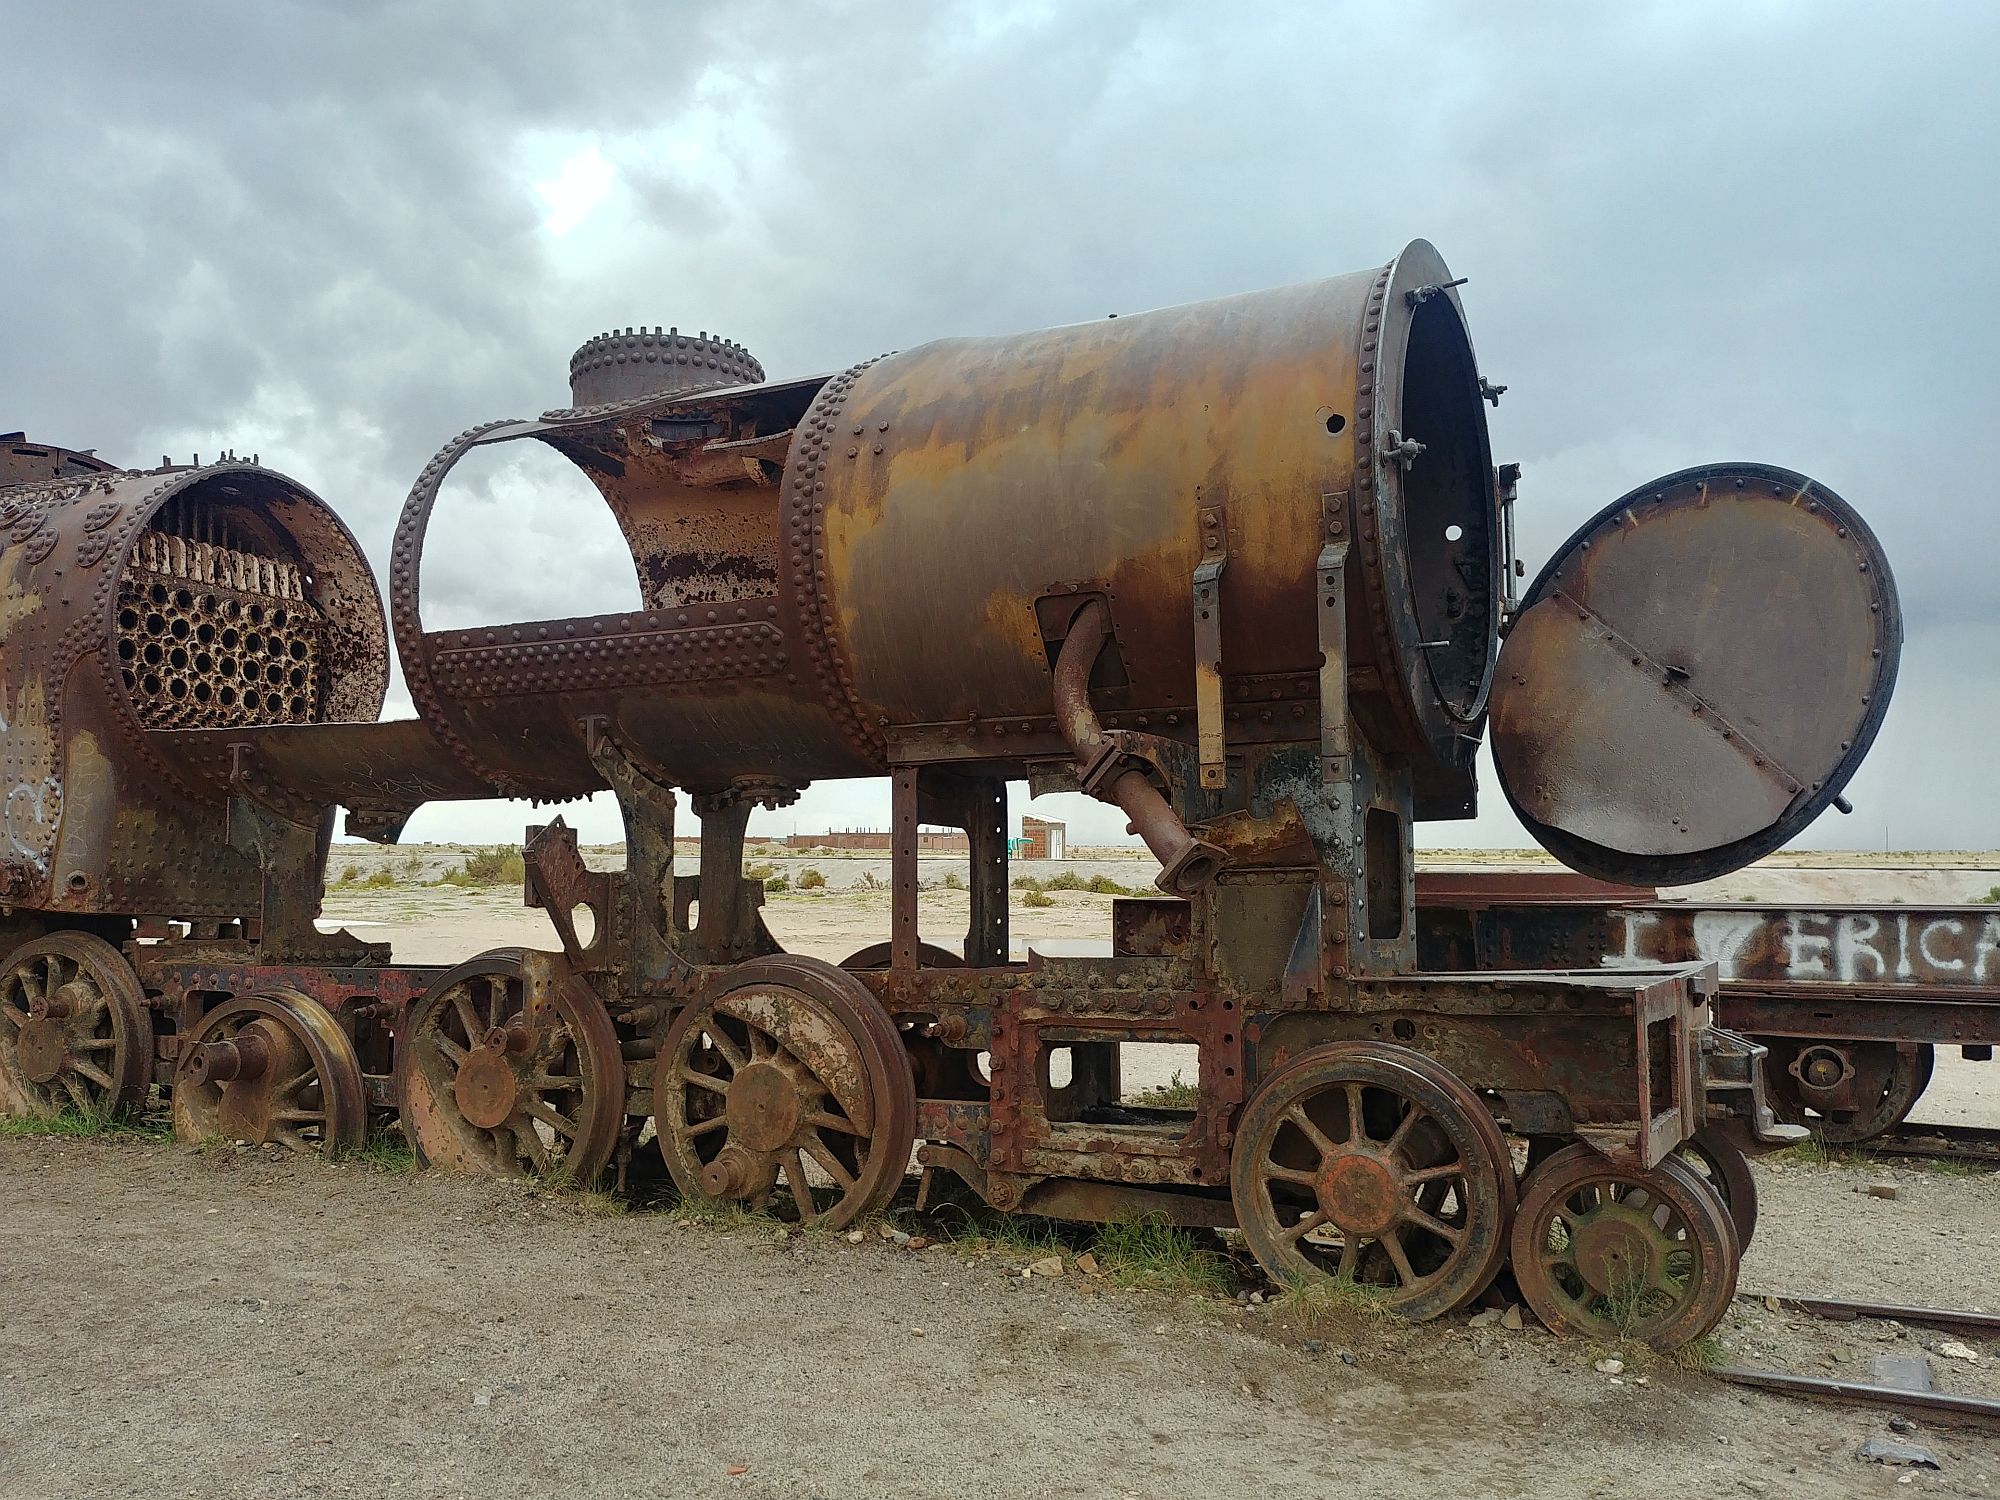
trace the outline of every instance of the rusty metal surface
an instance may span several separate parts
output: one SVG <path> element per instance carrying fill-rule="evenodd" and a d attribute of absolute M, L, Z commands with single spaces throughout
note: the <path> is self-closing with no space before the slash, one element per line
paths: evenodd
<path fill-rule="evenodd" d="M 55 445 L 30 441 L 23 431 L 0 433 L 0 488 L 45 483 L 114 470 L 118 466 L 95 456 L 94 450 L 76 451 Z"/>
<path fill-rule="evenodd" d="M 1471 886 L 1424 877 L 1418 882 L 1422 963 L 1426 969 L 1509 969 L 1538 966 L 1611 967 L 1657 963 L 1714 962 L 1721 982 L 1718 1013 L 1723 1024 L 1750 1034 L 1966 1044 L 2000 1042 L 2000 912 L 1990 906 L 1798 906 L 1744 903 L 1714 904 L 1619 900 L 1615 893 L 1547 889 L 1543 878 L 1484 875 Z"/>
<path fill-rule="evenodd" d="M 1319 669 L 1316 619 L 1296 605 L 1313 593 L 1319 518 L 1296 499 L 1335 490 L 1353 497 L 1352 689 L 1381 742 L 1423 757 L 1452 760 L 1483 705 L 1499 574 L 1484 420 L 1454 293 L 1409 305 L 1403 293 L 1450 276 L 1421 241 L 1390 266 L 1324 282 L 1009 338 L 944 340 L 853 371 L 811 465 L 811 555 L 824 554 L 826 615 L 835 657 L 852 662 L 854 714 L 899 725 L 1042 714 L 1047 701 L 1046 663 L 1035 634 L 1034 601 L 1062 581 L 1093 580 L 1111 598 L 1112 625 L 1130 672 L 1129 706 L 1178 715 L 1193 740 L 1196 679 L 1190 583 L 1204 555 L 1202 507 L 1226 504 L 1228 570 L 1215 582 L 1226 677 Z M 1389 453 L 1407 433 L 1435 446 L 1407 469 Z M 955 641 L 949 670 L 922 643 Z M 936 573 L 913 577 L 907 558 L 924 557 Z"/>
<path fill-rule="evenodd" d="M 238 915 L 258 901 L 254 866 L 216 837 L 221 799 L 151 728 L 168 723 L 248 724 L 273 719 L 373 718 L 380 710 L 387 679 L 386 639 L 373 581 L 358 545 L 325 504 L 283 475 L 233 458 L 210 466 L 139 473 L 102 469 L 0 492 L 0 589 L 11 601 L 0 637 L 0 900 L 45 911 Z"/>
<path fill-rule="evenodd" d="M 1639 884 L 1683 884 L 1725 873 L 1782 845 L 1834 801 L 1874 738 L 1895 680 L 1902 635 L 1898 597 L 1885 558 L 1863 521 L 1837 494 L 1795 472 L 1734 463 L 1684 471 L 1627 494 L 1566 542 L 1528 592 L 1502 653 L 1492 701 L 1493 752 L 1502 787 L 1539 842 L 1582 873 Z"/>

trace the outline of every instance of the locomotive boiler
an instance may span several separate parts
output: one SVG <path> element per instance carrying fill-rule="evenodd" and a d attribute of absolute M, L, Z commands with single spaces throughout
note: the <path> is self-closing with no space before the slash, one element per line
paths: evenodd
<path fill-rule="evenodd" d="M 354 547 L 323 505 L 254 463 L 138 475 L 98 469 L 3 493 L 35 546 L 6 553 L 8 759 L 61 791 L 35 805 L 49 836 L 6 866 L 18 947 L 5 964 L 0 1076 L 16 1109 L 170 1094 L 178 1130 L 337 1148 L 392 1111 L 422 1159 L 476 1171 L 596 1174 L 651 1144 L 679 1189 L 841 1225 L 887 1204 L 916 1160 L 925 1200 L 947 1179 L 1000 1209 L 1234 1229 L 1276 1280 L 1361 1279 L 1417 1318 L 1464 1306 L 1511 1260 L 1525 1297 L 1551 1328 L 1681 1343 L 1721 1317 L 1747 1230 L 1723 1195 L 1739 1155 L 1792 1137 L 1764 1105 L 1760 1049 L 1713 1024 L 1714 970 L 1698 965 L 1419 972 L 1412 827 L 1474 812 L 1474 755 L 1490 719 L 1503 790 L 1539 839 L 1579 871 L 1658 885 L 1723 873 L 1780 844 L 1838 798 L 1887 707 L 1901 634 L 1892 578 L 1865 524 L 1824 485 L 1766 465 L 1693 468 L 1631 491 L 1570 541 L 1518 599 L 1511 537 L 1518 469 L 1495 465 L 1457 281 L 1422 241 L 1383 267 L 1305 285 L 1017 336 L 945 340 L 816 378 L 775 382 L 735 343 L 661 328 L 600 335 L 571 361 L 571 406 L 462 433 L 417 478 L 391 546 L 387 620 L 419 719 L 374 724 L 385 664 L 380 610 Z M 527 901 L 548 911 L 561 951 L 500 950 L 440 972 L 315 926 L 329 816 L 386 839 L 425 801 L 501 795 L 559 801 L 610 788 L 626 821 L 626 870 L 589 872 L 561 820 L 529 830 Z M 445 475 L 472 448 L 529 439 L 554 447 L 593 481 L 631 546 L 640 606 L 597 616 L 428 630 L 419 583 L 426 530 Z M 780 951 L 741 864 L 748 817 L 822 778 L 887 776 L 894 866 L 886 940 L 837 965 Z M 1113 802 L 1161 861 L 1158 898 L 1115 903 L 1110 957 L 1015 959 L 1009 935 L 1006 782 Z M 916 915 L 919 823 L 967 831 L 968 932 L 954 951 L 921 942 Z M 1137 1104 L 1120 1087 L 1125 1049 L 1168 1041 L 1195 1049 L 1193 1107 Z M 246 704 L 239 622 L 232 678 L 172 643 L 240 618 L 290 665 Z M 673 868 L 679 794 L 700 818 L 699 870 Z"/>

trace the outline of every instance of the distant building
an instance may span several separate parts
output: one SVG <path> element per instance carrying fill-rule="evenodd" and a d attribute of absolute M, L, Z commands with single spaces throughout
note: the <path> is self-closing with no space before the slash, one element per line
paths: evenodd
<path fill-rule="evenodd" d="M 891 834 L 885 830 L 845 830 L 814 834 L 792 834 L 783 841 L 788 849 L 803 850 L 817 849 L 891 852 Z M 920 853 L 969 853 L 969 845 L 965 833 L 954 830 L 920 830 L 918 836 Z"/>
<path fill-rule="evenodd" d="M 1024 849 L 1020 857 L 1041 860 L 1063 860 L 1067 858 L 1066 835 L 1066 823 L 1023 815 L 1022 827 Z"/>

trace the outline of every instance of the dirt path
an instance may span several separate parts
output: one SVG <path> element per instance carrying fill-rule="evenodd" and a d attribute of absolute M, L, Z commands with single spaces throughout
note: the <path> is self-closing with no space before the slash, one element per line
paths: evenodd
<path fill-rule="evenodd" d="M 2000 1478 L 2000 1437 L 1921 1433 L 1945 1467 L 1906 1486 L 1853 1454 L 1877 1419 L 1749 1394 L 1658 1363 L 1614 1378 L 1593 1369 L 1591 1351 L 1529 1331 L 1365 1323 L 1330 1332 L 1309 1352 L 1281 1339 L 1268 1310 L 1116 1290 L 1079 1277 L 1021 1280 L 1017 1261 L 693 1225 L 662 1212 L 595 1217 L 573 1202 L 487 1183 L 112 1139 L 0 1139 L 0 1261 L 8 1270 L 0 1327 L 0 1495 L 10 1497 L 289 1496 L 1320 1496 L 1848 1496 L 1903 1490 L 1987 1496 Z M 1853 1172 L 1823 1167 L 1775 1174 L 1772 1278 L 1879 1294 L 1935 1296 L 2000 1285 L 1994 1179 L 1926 1178 L 1926 1192 L 1856 1217 Z M 1745 1309 L 1727 1325 L 1730 1342 L 1770 1347 L 1803 1368 L 1818 1350 L 1842 1364 L 1866 1354 L 1857 1334 Z M 1986 1343 L 1980 1374 L 2000 1362 L 2000 1342 Z"/>

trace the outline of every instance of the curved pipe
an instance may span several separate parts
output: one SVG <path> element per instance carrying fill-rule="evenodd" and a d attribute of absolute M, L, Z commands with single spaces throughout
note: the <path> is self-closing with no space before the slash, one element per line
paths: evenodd
<path fill-rule="evenodd" d="M 1054 705 L 1058 728 L 1075 756 L 1083 790 L 1094 798 L 1115 804 L 1127 814 L 1131 828 L 1161 862 L 1162 869 L 1154 884 L 1169 894 L 1186 897 L 1211 883 L 1227 860 L 1222 850 L 1192 836 L 1144 771 L 1142 761 L 1126 752 L 1103 727 L 1089 701 L 1090 673 L 1109 636 L 1108 613 L 1102 600 L 1092 600 L 1074 617 L 1054 667 Z"/>

